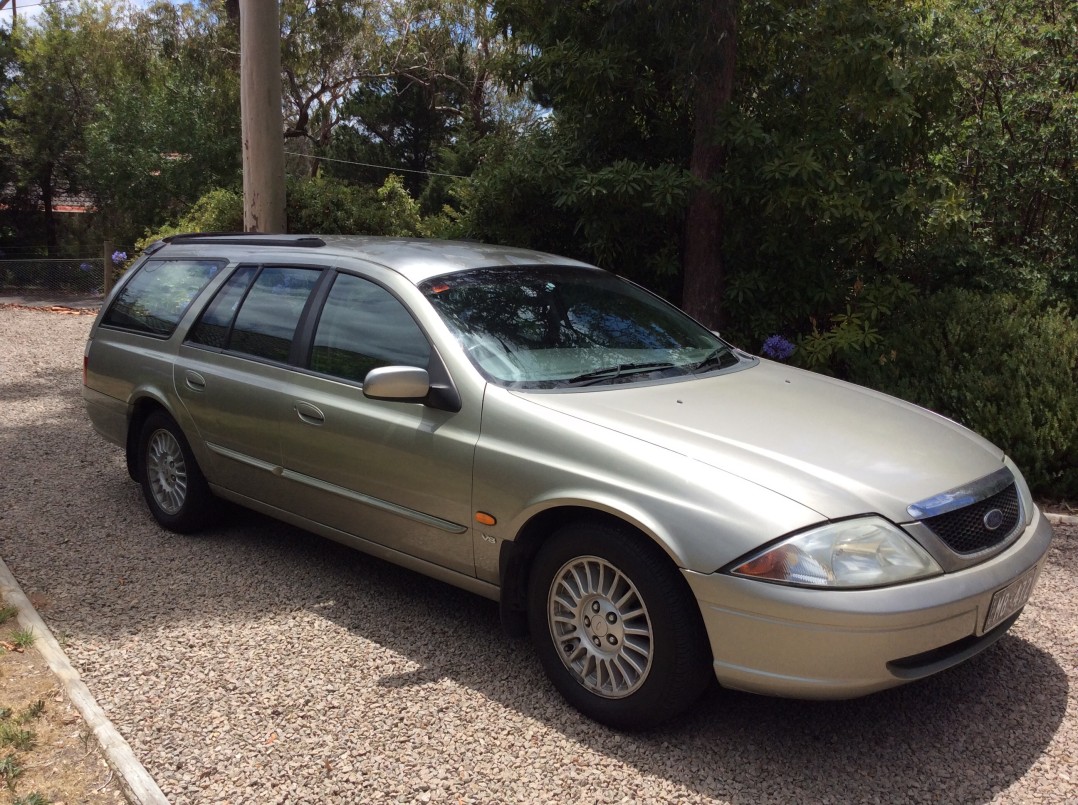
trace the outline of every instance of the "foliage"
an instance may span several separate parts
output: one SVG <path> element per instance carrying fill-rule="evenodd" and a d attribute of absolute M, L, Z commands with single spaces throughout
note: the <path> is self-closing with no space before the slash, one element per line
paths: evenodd
<path fill-rule="evenodd" d="M 0 28 L 0 131 L 2 131 L 3 122 L 11 118 L 10 94 L 17 72 L 17 61 L 13 38 L 11 32 Z M 15 176 L 15 166 L 10 159 L 0 157 L 0 203 L 10 204 Z M 0 229 L 0 238 L 6 234 L 3 229 Z"/>
<path fill-rule="evenodd" d="M 14 799 L 12 805 L 50 805 L 51 801 L 39 792 L 31 792 L 31 793 Z"/>
<path fill-rule="evenodd" d="M 241 192 L 215 187 L 200 198 L 181 216 L 174 222 L 148 232 L 141 238 L 136 241 L 136 252 L 140 252 L 154 242 L 167 236 L 192 232 L 238 232 L 243 230 L 243 198 Z"/>
<path fill-rule="evenodd" d="M 289 230 L 296 232 L 318 232 L 324 234 L 358 234 L 404 236 L 418 236 L 421 232 L 421 223 L 417 205 L 404 188 L 398 176 L 390 175 L 382 187 L 376 190 L 369 187 L 354 185 L 326 177 L 301 180 L 290 180 L 286 208 Z"/>
<path fill-rule="evenodd" d="M 810 4 L 762 0 L 742 5 L 739 33 L 737 93 L 712 136 L 726 149 L 726 167 L 714 188 L 724 203 L 724 242 L 726 330 L 739 341 L 758 343 L 766 334 L 804 332 L 811 324 L 841 313 L 852 287 L 889 275 L 917 282 L 917 247 L 931 236 L 964 226 L 961 192 L 930 161 L 943 136 L 938 121 L 950 115 L 957 75 L 940 35 L 945 24 L 924 9 L 879 2 L 836 0 Z M 480 168 L 464 216 L 473 232 L 498 240 L 540 240 L 545 248 L 579 254 L 677 297 L 684 252 L 684 215 L 696 185 L 689 173 L 694 113 L 690 90 L 702 43 L 695 4 L 613 4 L 553 4 L 538 0 L 502 0 L 495 8 L 517 38 L 532 46 L 513 74 L 519 82 L 530 81 L 535 98 L 553 109 L 553 119 L 520 142 L 525 155 Z M 521 225 L 517 198 L 528 199 L 527 222 Z"/>
<path fill-rule="evenodd" d="M 811 332 L 801 337 L 797 349 L 798 363 L 806 368 L 821 372 L 848 376 L 863 367 L 886 362 L 891 349 L 881 330 L 889 323 L 889 318 L 897 308 L 905 308 L 916 302 L 915 288 L 909 283 L 894 277 L 885 277 L 869 287 L 858 281 L 851 290 L 844 311 L 831 314 L 826 328 L 821 329 L 814 319 Z"/>
<path fill-rule="evenodd" d="M 508 64 L 507 73 L 513 86 L 530 86 L 532 97 L 553 112 L 549 118 L 493 150 L 476 172 L 474 184 L 462 198 L 465 223 L 473 235 L 501 242 L 515 242 L 577 256 L 616 270 L 676 298 L 679 290 L 680 249 L 685 209 L 694 186 L 688 170 L 691 142 L 692 42 L 700 36 L 691 31 L 697 3 L 552 3 L 541 0 L 503 0 L 494 4 L 499 18 L 520 44 L 517 62 Z"/>
<path fill-rule="evenodd" d="M 858 299 L 873 305 L 872 297 L 895 292 L 896 282 L 918 284 L 925 268 L 918 250 L 938 233 L 945 237 L 964 226 L 961 190 L 933 165 L 931 156 L 943 139 L 939 121 L 949 116 L 956 85 L 951 57 L 939 40 L 943 22 L 916 5 L 835 1 L 807 4 L 760 1 L 746 9 L 740 54 L 739 93 L 720 135 L 729 148 L 728 166 L 721 185 L 727 208 L 728 301 L 731 314 L 726 328 L 732 337 L 750 342 L 769 332 L 809 332 L 810 365 L 821 366 L 831 354 L 872 346 L 879 308 L 869 317 L 857 315 Z M 835 327 L 827 338 L 820 338 L 819 327 Z"/>
<path fill-rule="evenodd" d="M 357 234 L 414 237 L 435 235 L 445 223 L 439 217 L 421 217 L 418 203 L 410 196 L 397 176 L 391 175 L 379 189 L 354 185 L 324 176 L 289 180 L 286 204 L 286 213 L 289 231 L 300 233 L 339 234 Z M 140 251 L 153 242 L 170 235 L 192 232 L 239 232 L 243 230 L 243 199 L 240 191 L 217 188 L 207 193 L 195 203 L 187 213 L 172 223 L 146 234 L 136 245 Z"/>
<path fill-rule="evenodd" d="M 31 748 L 34 744 L 35 737 L 31 731 L 22 729 L 15 721 L 8 719 L 0 720 L 0 747 L 7 747 L 9 746 L 18 751 L 25 751 Z"/>
<path fill-rule="evenodd" d="M 1075 156 L 1078 150 L 1078 26 L 1073 2 L 1062 0 L 979 3 L 954 0 L 943 7 L 957 22 L 948 45 L 957 53 L 962 85 L 958 125 L 938 160 L 966 187 L 973 224 L 969 238 L 958 245 L 944 280 L 967 287 L 1020 289 L 1027 294 L 1043 289 L 1056 299 L 1078 299 L 1078 190 Z"/>
<path fill-rule="evenodd" d="M 18 649 L 23 649 L 30 648 L 36 640 L 36 636 L 33 632 L 32 628 L 22 628 L 14 630 L 11 641 Z"/>
<path fill-rule="evenodd" d="M 55 218 L 51 213 L 52 199 L 63 190 L 80 190 L 81 155 L 84 150 L 82 131 L 93 104 L 95 93 L 83 81 L 90 70 L 80 46 L 83 32 L 62 6 L 48 6 L 43 12 L 45 23 L 40 33 L 27 34 L 22 26 L 13 38 L 16 61 L 15 72 L 5 94 L 6 115 L 0 122 L 0 152 L 6 155 L 7 170 L 14 178 L 16 204 L 33 209 L 40 202 L 45 209 L 41 234 L 51 255 L 56 253 L 58 240 Z M 86 34 L 91 37 L 99 31 L 93 29 Z"/>
<path fill-rule="evenodd" d="M 126 244 L 146 226 L 153 226 L 190 204 L 209 184 L 233 182 L 239 175 L 238 86 L 234 38 L 207 7 L 159 3 L 137 13 L 113 1 L 71 8 L 63 4 L 47 5 L 36 26 L 20 27 L 15 46 L 15 80 L 3 95 L 8 111 L 0 120 L 0 140 L 6 147 L 6 168 L 15 174 L 15 200 L 26 220 L 34 220 L 38 205 L 62 193 L 89 194 L 96 206 L 97 243 L 105 236 Z M 46 204 L 39 235 L 24 223 L 19 229 L 24 239 L 44 237 L 50 255 L 61 248 L 58 218 Z"/>
<path fill-rule="evenodd" d="M 902 305 L 885 337 L 891 350 L 878 361 L 858 363 L 850 379 L 907 399 L 956 419 L 1005 449 L 1021 468 L 1030 484 L 1039 494 L 1078 496 L 1078 323 L 1069 309 L 1004 293 L 985 294 L 956 288 Z"/>
<path fill-rule="evenodd" d="M 0 760 L 0 778 L 9 790 L 14 790 L 15 784 L 17 780 L 24 772 L 23 766 L 18 762 L 17 757 L 14 753 L 10 753 Z"/>
<path fill-rule="evenodd" d="M 445 177 L 434 177 L 430 172 L 455 173 L 474 168 L 474 163 L 461 164 L 459 153 L 468 154 L 476 141 L 517 115 L 521 107 L 497 80 L 493 65 L 503 58 L 510 40 L 490 17 L 486 0 L 399 0 L 389 3 L 331 1 L 315 5 L 297 0 L 285 0 L 282 36 L 288 146 L 308 155 L 305 172 L 315 176 L 321 172 L 370 185 L 380 184 L 395 169 L 411 195 L 424 198 L 424 210 L 434 212 L 447 201 Z"/>

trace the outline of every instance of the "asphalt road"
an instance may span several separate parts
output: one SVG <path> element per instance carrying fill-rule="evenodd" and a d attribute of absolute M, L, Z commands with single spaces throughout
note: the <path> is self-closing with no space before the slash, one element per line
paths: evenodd
<path fill-rule="evenodd" d="M 504 638 L 492 603 L 263 518 L 234 510 L 217 528 L 196 536 L 176 536 L 157 528 L 124 468 L 121 452 L 91 432 L 79 396 L 83 343 L 92 319 L 5 308 L 0 317 L 0 554 L 59 639 L 89 688 L 173 803 L 368 802 L 1009 802 L 1078 803 L 1078 526 L 1060 526 L 1038 589 L 1012 632 L 980 657 L 933 679 L 859 700 L 833 703 L 791 702 L 714 690 L 688 718 L 651 733 L 625 735 L 594 725 L 564 704 L 546 681 L 529 644 Z"/>

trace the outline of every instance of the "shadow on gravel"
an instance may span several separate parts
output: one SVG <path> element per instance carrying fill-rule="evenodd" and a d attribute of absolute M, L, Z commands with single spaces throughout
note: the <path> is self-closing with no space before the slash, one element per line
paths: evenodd
<path fill-rule="evenodd" d="M 229 508 L 220 527 L 191 538 L 167 534 L 152 526 L 136 485 L 128 480 L 118 453 L 91 434 L 85 424 L 45 422 L 20 434 L 4 433 L 0 441 L 7 478 L 0 480 L 6 507 L 0 507 L 0 551 L 24 586 L 53 602 L 43 613 L 57 629 L 109 644 L 181 621 L 227 620 L 302 610 L 323 617 L 420 665 L 418 670 L 377 680 L 385 689 L 419 687 L 446 677 L 647 775 L 664 778 L 702 796 L 740 802 L 797 801 L 938 801 L 943 791 L 948 802 L 987 801 L 1021 777 L 1041 755 L 1064 719 L 1068 696 L 1067 675 L 1051 655 L 1013 634 L 973 661 L 930 680 L 851 702 L 819 703 L 778 700 L 714 690 L 688 718 L 648 735 L 619 734 L 594 725 L 568 707 L 546 682 L 528 642 L 504 638 L 494 603 L 251 513 Z M 32 470 L 50 485 L 48 493 L 23 500 L 16 480 Z M 71 455 L 36 454 L 33 445 L 58 443 L 67 443 L 79 464 L 72 470 Z M 90 523 L 77 502 L 84 495 L 100 496 Z M 168 578 L 168 603 L 145 593 Z"/>

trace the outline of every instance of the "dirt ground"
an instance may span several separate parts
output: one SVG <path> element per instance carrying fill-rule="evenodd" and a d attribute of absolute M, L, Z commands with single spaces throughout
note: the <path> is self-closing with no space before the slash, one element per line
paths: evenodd
<path fill-rule="evenodd" d="M 1 721 L 34 735 L 30 749 L 19 750 L 2 740 L 4 734 L 0 726 L 0 805 L 25 801 L 35 792 L 53 805 L 108 805 L 125 802 L 120 786 L 103 758 L 98 744 L 39 653 L 33 647 L 20 651 L 14 646 L 13 638 L 19 627 L 17 619 L 12 618 L 0 627 L 0 715 L 10 709 L 10 715 Z M 13 764 L 23 770 L 12 781 L 3 772 Z M 28 714 L 39 701 L 43 703 L 40 714 L 32 717 Z"/>

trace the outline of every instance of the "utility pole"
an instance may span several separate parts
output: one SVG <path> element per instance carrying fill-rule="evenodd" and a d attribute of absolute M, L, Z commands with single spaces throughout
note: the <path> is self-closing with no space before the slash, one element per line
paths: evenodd
<path fill-rule="evenodd" d="M 249 232 L 282 233 L 286 230 L 280 45 L 279 0 L 240 0 L 241 98 L 241 122 L 243 157 L 244 229 Z"/>

